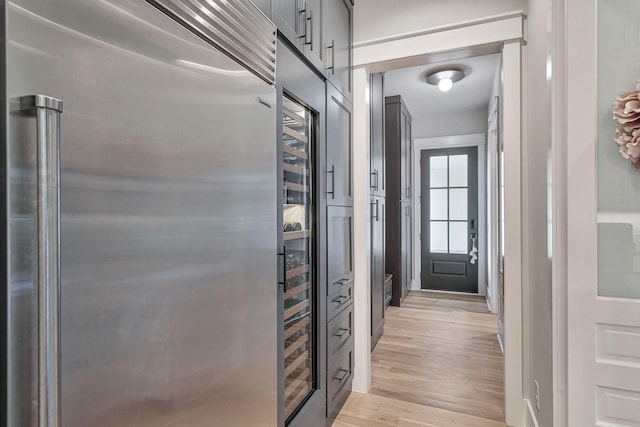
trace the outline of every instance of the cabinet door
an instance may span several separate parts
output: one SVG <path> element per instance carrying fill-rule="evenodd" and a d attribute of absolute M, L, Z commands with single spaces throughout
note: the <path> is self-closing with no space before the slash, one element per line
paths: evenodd
<path fill-rule="evenodd" d="M 400 235 L 401 233 L 400 242 L 400 282 L 401 298 L 404 298 L 407 291 L 409 278 L 409 270 L 407 264 L 407 258 L 409 254 L 407 250 L 409 246 L 407 243 L 407 238 L 409 235 L 409 223 L 407 213 L 407 203 L 400 203 Z"/>
<path fill-rule="evenodd" d="M 323 70 L 325 56 L 323 23 L 324 19 L 323 0 L 306 0 L 302 6 L 301 19 L 301 27 L 299 33 L 299 38 L 301 42 L 301 47 L 304 54 L 315 67 L 319 70 Z"/>
<path fill-rule="evenodd" d="M 272 19 L 280 31 L 294 46 L 299 47 L 299 34 L 301 25 L 301 4 L 302 0 L 273 0 L 272 11 Z"/>
<path fill-rule="evenodd" d="M 330 295 L 338 295 L 351 286 L 353 279 L 353 209 L 344 207 L 335 207 L 329 206 L 327 209 L 327 258 L 328 262 L 327 273 L 328 289 L 327 293 Z"/>
<path fill-rule="evenodd" d="M 404 170 L 405 176 L 405 189 L 404 200 L 411 200 L 412 196 L 412 164 L 411 160 L 412 156 L 411 137 L 411 123 L 408 117 L 405 114 L 404 118 L 405 122 L 405 129 L 404 140 L 403 142 L 405 146 L 405 166 Z"/>
<path fill-rule="evenodd" d="M 327 143 L 326 147 L 327 204 L 335 206 L 353 206 L 352 196 L 353 192 L 352 175 L 352 106 L 332 85 L 327 84 Z"/>
<path fill-rule="evenodd" d="M 272 0 L 253 0 L 253 1 L 258 7 L 267 17 L 271 18 L 271 12 Z"/>
<path fill-rule="evenodd" d="M 327 9 L 325 30 L 325 45 L 327 49 L 326 69 L 327 77 L 338 89 L 342 93 L 350 99 L 352 95 L 352 78 L 351 74 L 352 62 L 352 3 L 348 0 L 326 0 Z"/>
<path fill-rule="evenodd" d="M 408 165 L 407 164 L 407 146 L 406 142 L 407 138 L 407 123 L 406 116 L 403 111 L 400 114 L 400 137 L 399 141 L 400 149 L 400 167 L 399 171 L 400 177 L 400 187 L 398 190 L 398 194 L 401 201 L 405 201 L 407 198 L 406 187 L 407 189 L 407 175 L 406 173 Z M 404 211 L 400 214 L 403 215 Z"/>
<path fill-rule="evenodd" d="M 370 180 L 370 193 L 377 196 L 385 196 L 385 154 L 384 143 L 385 121 L 384 107 L 385 103 L 384 96 L 384 77 L 383 73 L 371 74 L 370 86 L 371 118 L 371 143 Z"/>
<path fill-rule="evenodd" d="M 406 291 L 410 290 L 412 279 L 413 281 L 413 273 L 412 269 L 413 263 L 412 256 L 413 252 L 412 247 L 412 232 L 411 209 L 411 203 L 405 203 L 405 221 L 406 223 L 404 241 L 406 255 L 404 259 L 406 266 L 406 277 L 405 286 Z"/>
<path fill-rule="evenodd" d="M 383 334 L 384 318 L 384 301 L 385 297 L 384 286 L 384 249 L 385 245 L 384 238 L 384 225 L 385 199 L 381 197 L 373 197 L 371 207 L 372 212 L 371 227 L 371 246 L 372 250 L 371 269 L 371 322 L 372 340 L 371 345 L 373 349 Z"/>

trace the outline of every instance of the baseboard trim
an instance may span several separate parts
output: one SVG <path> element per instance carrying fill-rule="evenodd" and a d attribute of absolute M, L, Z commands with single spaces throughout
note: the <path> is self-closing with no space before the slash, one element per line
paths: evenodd
<path fill-rule="evenodd" d="M 536 417 L 535 412 L 530 400 L 529 399 L 525 399 L 527 411 L 526 412 L 526 427 L 539 427 L 539 424 Z"/>

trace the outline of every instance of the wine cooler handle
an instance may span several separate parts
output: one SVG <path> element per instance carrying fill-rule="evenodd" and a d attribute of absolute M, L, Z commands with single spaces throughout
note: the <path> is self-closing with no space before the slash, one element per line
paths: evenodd
<path fill-rule="evenodd" d="M 278 283 L 283 287 L 283 291 L 287 293 L 286 276 L 286 270 L 287 272 L 286 265 L 287 251 L 286 244 L 285 246 L 284 244 L 282 253 L 277 254 L 282 257 L 282 265 L 281 269 L 282 277 L 282 281 Z"/>
<path fill-rule="evenodd" d="M 60 409 L 59 388 L 60 384 L 59 343 L 60 331 L 59 327 L 60 269 L 59 245 L 60 239 L 60 116 L 63 110 L 63 101 L 44 95 L 32 95 L 20 97 L 20 110 L 36 116 L 37 151 L 37 239 L 38 243 L 37 264 L 38 329 L 38 427 L 58 427 L 60 423 Z"/>

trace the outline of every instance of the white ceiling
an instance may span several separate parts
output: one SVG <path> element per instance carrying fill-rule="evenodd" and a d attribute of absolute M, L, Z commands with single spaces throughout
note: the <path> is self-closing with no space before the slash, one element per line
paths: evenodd
<path fill-rule="evenodd" d="M 493 81 L 496 72 L 500 54 L 493 54 L 456 60 L 452 62 L 443 62 L 385 72 L 384 79 L 384 96 L 401 95 L 413 117 L 447 114 L 488 107 Z M 452 89 L 448 92 L 440 92 L 437 86 L 426 83 L 426 77 L 430 72 L 449 67 L 449 66 L 463 70 L 466 75 L 464 79 L 454 84 Z"/>

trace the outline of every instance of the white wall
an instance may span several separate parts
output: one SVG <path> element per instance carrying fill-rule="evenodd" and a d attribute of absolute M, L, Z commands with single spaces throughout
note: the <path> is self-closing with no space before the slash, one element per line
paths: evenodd
<path fill-rule="evenodd" d="M 487 231 L 486 235 L 487 261 L 487 302 L 491 311 L 497 314 L 498 306 L 498 253 L 500 249 L 498 243 L 498 160 L 497 153 L 499 140 L 491 135 L 490 127 L 487 131 L 487 151 L 486 156 L 487 186 Z M 492 85 L 489 105 L 487 111 L 487 125 L 491 125 L 492 120 L 497 121 L 494 125 L 498 138 L 502 133 L 499 127 L 502 113 L 497 113 L 502 94 L 502 61 L 501 58 L 497 65 Z"/>
<path fill-rule="evenodd" d="M 552 256 L 550 244 L 553 240 L 551 225 L 552 174 L 551 153 L 552 132 L 551 93 L 552 47 L 550 33 L 551 27 L 551 0 L 529 1 L 528 10 L 528 36 L 525 58 L 525 96 L 526 102 L 523 180 L 526 184 L 523 208 L 527 215 L 524 225 L 523 256 L 528 259 L 528 268 L 523 272 L 524 290 L 524 313 L 529 316 L 530 329 L 523 331 L 524 352 L 529 354 L 529 364 L 525 368 L 524 390 L 531 404 L 532 415 L 540 426 L 553 426 L 553 388 L 552 291 Z M 539 410 L 536 406 L 536 380 L 539 386 Z"/>
<path fill-rule="evenodd" d="M 413 139 L 457 135 L 464 135 L 486 133 L 487 129 L 487 108 L 478 109 L 458 112 L 455 114 L 442 114 L 426 116 L 412 116 L 412 133 Z"/>
<path fill-rule="evenodd" d="M 362 0 L 356 3 L 356 12 L 354 16 L 354 42 L 357 43 L 395 36 L 402 34 L 420 31 L 427 29 L 486 17 L 524 9 L 526 0 L 413 0 Z"/>

